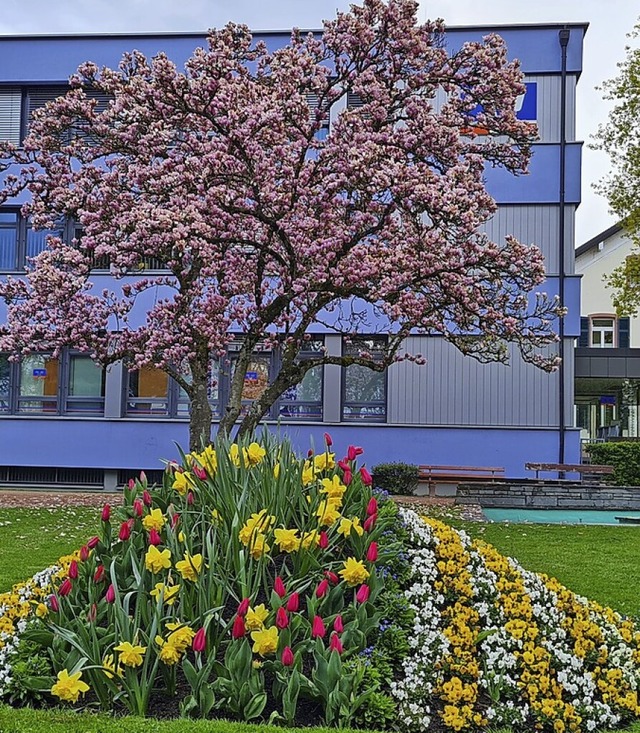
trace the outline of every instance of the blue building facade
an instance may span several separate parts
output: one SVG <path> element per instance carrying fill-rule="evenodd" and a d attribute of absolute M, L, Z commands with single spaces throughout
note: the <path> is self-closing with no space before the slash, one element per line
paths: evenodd
<path fill-rule="evenodd" d="M 579 462 L 579 432 L 573 428 L 573 347 L 580 330 L 579 279 L 574 273 L 574 213 L 580 201 L 581 143 L 575 140 L 575 89 L 581 72 L 584 25 L 540 25 L 447 29 L 446 41 L 452 48 L 495 31 L 505 38 L 511 58 L 518 58 L 525 74 L 526 92 L 518 101 L 518 116 L 537 122 L 541 136 L 535 145 L 528 175 L 516 177 L 494 168 L 486 171 L 487 186 L 500 207 L 485 229 L 494 240 L 511 233 L 522 242 L 538 244 L 545 256 L 548 275 L 545 292 L 562 294 L 568 313 L 563 322 L 563 368 L 550 376 L 523 362 L 515 351 L 509 365 L 480 365 L 435 335 L 407 338 L 406 351 L 426 355 L 427 366 L 399 362 L 384 374 L 327 366 L 310 371 L 302 384 L 284 394 L 265 422 L 272 429 L 287 433 L 302 450 L 322 443 L 322 433 L 331 432 L 337 445 L 362 444 L 370 464 L 394 460 L 421 463 L 504 466 L 508 477 L 525 476 L 525 461 Z M 13 364 L 0 354 L 0 483 L 64 483 L 113 487 L 133 470 L 161 468 L 160 459 L 176 458 L 176 444 L 188 444 L 188 406 L 184 393 L 162 373 L 149 369 L 133 374 L 117 363 L 104 372 L 83 355 L 67 351 L 56 361 L 43 353 Z M 64 91 L 67 79 L 82 61 L 93 60 L 99 65 L 116 66 L 123 52 L 135 48 L 150 56 L 162 50 L 180 66 L 204 40 L 204 34 L 157 34 L 147 35 L 0 37 L 0 138 L 20 143 L 32 111 Z M 0 277 L 23 271 L 25 259 L 43 249 L 45 233 L 32 230 L 19 211 L 21 201 L 15 200 L 0 208 Z M 257 351 L 247 375 L 244 398 L 249 401 L 262 389 L 277 366 L 278 354 L 265 348 Z M 233 343 L 227 358 L 213 364 L 214 377 L 210 397 L 215 413 L 224 402 L 233 360 Z M 333 355 L 352 347 L 339 336 L 316 327 L 308 350 L 324 347 Z M 97 264 L 91 279 L 97 288 L 118 287 L 107 269 Z M 272 48 L 287 41 L 287 33 L 257 33 Z M 559 40 L 562 30 L 567 32 L 564 56 Z M 73 237 L 73 223 L 66 223 L 64 235 Z M 362 336 L 375 351 L 376 337 Z"/>

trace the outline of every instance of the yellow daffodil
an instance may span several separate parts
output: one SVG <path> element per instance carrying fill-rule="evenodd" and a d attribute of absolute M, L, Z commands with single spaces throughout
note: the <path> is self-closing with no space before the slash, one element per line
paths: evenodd
<path fill-rule="evenodd" d="M 221 521 L 222 521 L 222 517 L 220 513 L 217 509 L 216 510 L 215 508 L 211 510 L 211 520 L 212 524 L 216 526 L 220 525 Z"/>
<path fill-rule="evenodd" d="M 335 475 L 331 479 L 327 478 L 322 479 L 321 484 L 323 485 L 319 492 L 325 494 L 330 498 L 341 499 L 346 491 L 346 486 L 341 481 L 339 476 Z"/>
<path fill-rule="evenodd" d="M 119 662 L 126 666 L 136 667 L 141 665 L 143 662 L 143 656 L 146 651 L 146 646 L 137 645 L 133 645 L 129 642 L 121 642 L 119 645 L 114 647 L 114 651 L 119 652 Z"/>
<path fill-rule="evenodd" d="M 171 568 L 171 553 L 169 549 L 165 549 L 161 551 L 154 545 L 150 545 L 145 555 L 145 565 L 146 569 L 153 573 L 160 573 L 163 569 Z"/>
<path fill-rule="evenodd" d="M 344 563 L 344 568 L 338 572 L 349 585 L 354 586 L 363 583 L 370 575 L 362 562 L 350 556 Z"/>
<path fill-rule="evenodd" d="M 150 591 L 150 595 L 156 599 L 162 594 L 164 603 L 170 606 L 174 605 L 176 599 L 180 589 L 180 585 L 166 585 L 160 582 L 155 585 L 155 589 Z"/>
<path fill-rule="evenodd" d="M 277 519 L 272 515 L 267 515 L 267 510 L 263 508 L 260 512 L 252 514 L 250 518 L 246 522 L 241 529 L 239 533 L 239 539 L 245 546 L 249 544 L 253 535 L 266 533 Z"/>
<path fill-rule="evenodd" d="M 267 543 L 265 534 L 254 534 L 251 539 L 249 546 L 249 550 L 254 560 L 257 560 L 269 552 L 271 546 Z"/>
<path fill-rule="evenodd" d="M 203 559 L 202 554 L 190 555 L 186 551 L 184 554 L 184 560 L 178 561 L 175 565 L 176 570 L 179 572 L 184 579 L 196 582 L 201 571 L 203 563 Z"/>
<path fill-rule="evenodd" d="M 320 541 L 320 535 L 316 530 L 304 533 L 301 539 L 301 547 L 307 551 L 312 545 L 317 546 Z"/>
<path fill-rule="evenodd" d="M 166 519 L 159 508 L 151 509 L 151 512 L 143 518 L 142 522 L 144 527 L 148 530 L 155 529 L 160 532 L 166 521 Z"/>
<path fill-rule="evenodd" d="M 59 672 L 57 676 L 58 680 L 51 688 L 51 693 L 64 701 L 76 703 L 80 694 L 83 694 L 89 690 L 89 685 L 81 680 L 82 672 L 80 671 L 70 676 L 66 668 Z"/>
<path fill-rule="evenodd" d="M 36 607 L 35 613 L 38 618 L 43 618 L 49 613 L 49 609 L 48 608 L 44 603 L 38 603 Z"/>
<path fill-rule="evenodd" d="M 249 465 L 252 466 L 259 464 L 264 458 L 266 454 L 266 450 L 256 442 L 252 442 L 244 451 L 245 462 Z"/>
<path fill-rule="evenodd" d="M 314 457 L 313 464 L 315 473 L 320 473 L 324 471 L 333 469 L 335 466 L 335 454 L 331 453 L 325 452 Z"/>
<path fill-rule="evenodd" d="M 208 445 L 200 454 L 195 454 L 194 457 L 207 472 L 209 476 L 213 476 L 216 473 L 218 466 L 217 456 L 215 451 L 212 446 Z"/>
<path fill-rule="evenodd" d="M 280 463 L 279 462 L 274 465 L 273 469 L 273 473 L 274 479 L 278 479 L 280 475 L 281 469 Z"/>
<path fill-rule="evenodd" d="M 364 532 L 363 528 L 358 517 L 352 517 L 351 519 L 343 518 L 340 522 L 337 532 L 345 537 L 349 536 L 354 531 L 358 536 L 362 536 Z"/>
<path fill-rule="evenodd" d="M 122 671 L 121 667 L 116 668 L 113 654 L 106 654 L 102 661 L 102 668 L 105 674 L 109 679 L 113 679 L 114 676 L 122 676 Z"/>
<path fill-rule="evenodd" d="M 178 663 L 181 658 L 181 651 L 173 644 L 164 640 L 161 636 L 158 635 L 154 638 L 156 643 L 160 649 L 159 656 L 160 660 L 167 666 L 172 666 Z"/>
<path fill-rule="evenodd" d="M 174 480 L 172 486 L 179 494 L 184 495 L 194 486 L 193 474 L 189 472 L 176 472 L 174 475 Z"/>
<path fill-rule="evenodd" d="M 321 502 L 316 512 L 318 517 L 318 521 L 321 526 L 332 526 L 340 517 L 340 513 L 339 508 L 336 503 L 330 500 L 326 500 Z"/>
<path fill-rule="evenodd" d="M 241 463 L 240 458 L 240 454 L 238 445 L 234 443 L 230 447 L 229 452 L 229 456 L 231 461 L 236 467 L 240 467 Z"/>
<path fill-rule="evenodd" d="M 279 528 L 274 530 L 274 541 L 281 551 L 289 553 L 299 549 L 301 540 L 298 536 L 299 529 L 291 529 Z"/>
<path fill-rule="evenodd" d="M 245 625 L 246 629 L 252 631 L 264 629 L 264 623 L 270 612 L 266 609 L 264 604 L 260 604 L 254 608 L 250 607 L 249 608 L 245 616 Z"/>
<path fill-rule="evenodd" d="M 169 636 L 167 641 L 183 653 L 190 645 L 195 635 L 194 630 L 189 626 L 178 622 L 170 622 L 166 624 L 166 628 L 172 632 Z"/>
<path fill-rule="evenodd" d="M 278 630 L 276 626 L 269 627 L 271 628 L 251 632 L 251 637 L 254 643 L 253 648 L 253 652 L 264 656 L 275 653 L 277 651 L 278 643 Z"/>
<path fill-rule="evenodd" d="M 177 538 L 180 543 L 184 543 L 186 538 L 184 532 L 181 530 L 178 534 Z"/>
<path fill-rule="evenodd" d="M 313 482 L 315 477 L 313 466 L 310 461 L 305 461 L 303 468 L 302 475 L 301 479 L 303 486 L 307 486 Z"/>

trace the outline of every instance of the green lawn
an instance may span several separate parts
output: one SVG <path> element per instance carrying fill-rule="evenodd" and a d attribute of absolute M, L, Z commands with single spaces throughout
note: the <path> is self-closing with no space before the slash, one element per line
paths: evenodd
<path fill-rule="evenodd" d="M 79 548 L 91 536 L 96 533 L 99 522 L 100 509 L 76 506 L 62 509 L 0 509 L 0 592 L 8 590 L 13 583 L 29 578 L 36 572 L 52 564 L 61 556 Z"/>

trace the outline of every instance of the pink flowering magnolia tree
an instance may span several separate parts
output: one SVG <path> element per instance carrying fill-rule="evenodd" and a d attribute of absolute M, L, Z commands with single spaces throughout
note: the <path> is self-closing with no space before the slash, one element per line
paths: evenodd
<path fill-rule="evenodd" d="M 212 414 L 206 395 L 211 355 L 223 355 L 233 332 L 243 335 L 220 428 L 228 433 L 242 414 L 241 401 L 245 375 L 256 345 L 267 338 L 281 348 L 280 371 L 242 418 L 240 432 L 252 431 L 276 399 L 317 364 L 363 365 L 380 371 L 399 358 L 417 358 L 403 352 L 403 342 L 410 333 L 439 334 L 481 360 L 507 360 L 506 343 L 518 343 L 524 358 L 548 369 L 555 365 L 539 349 L 554 340 L 552 323 L 559 313 L 557 302 L 530 293 L 544 278 L 543 257 L 538 249 L 509 238 L 495 244 L 478 230 L 497 208 L 484 186 L 483 173 L 486 164 L 524 173 L 536 127 L 515 117 L 515 99 L 524 89 L 517 62 L 508 62 L 504 42 L 494 34 L 450 53 L 444 48 L 442 23 L 417 24 L 415 0 L 369 0 L 325 24 L 321 36 L 293 34 L 287 46 L 271 52 L 243 26 L 231 24 L 209 33 L 207 48 L 197 49 L 181 71 L 163 53 L 149 60 L 136 51 L 125 55 L 117 71 L 85 62 L 71 79 L 70 91 L 35 114 L 21 149 L 5 144 L 0 150 L 7 172 L 0 203 L 28 190 L 31 202 L 22 209 L 37 227 L 71 216 L 83 228 L 82 238 L 66 241 L 52 236 L 21 279 L 9 278 L 0 288 L 9 316 L 0 336 L 0 350 L 17 354 L 73 346 L 105 364 L 124 359 L 130 368 L 151 365 L 166 370 L 188 394 L 191 404 L 190 448 L 210 438 Z M 390 334 L 383 356 L 364 353 L 298 360 L 311 324 L 320 322 L 345 334 L 383 330 Z M 92 284 L 92 264 L 106 257 L 120 287 L 102 291 Z M 132 318 L 137 299 L 152 288 L 161 294 L 140 322 Z M 149 256 L 161 263 L 167 273 L 150 277 L 139 270 Z M 362 105 L 346 107 L 347 94 L 356 94 Z M 109 98 L 107 106 L 96 104 L 96 91 Z M 364 323 L 367 307 L 378 325 Z M 321 134 L 333 110 L 330 133 Z"/>

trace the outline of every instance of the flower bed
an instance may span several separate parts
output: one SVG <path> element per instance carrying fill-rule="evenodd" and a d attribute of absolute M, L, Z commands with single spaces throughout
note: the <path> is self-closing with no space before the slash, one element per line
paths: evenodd
<path fill-rule="evenodd" d="M 17 705 L 37 699 L 43 704 L 87 705 L 151 715 L 219 716 L 295 724 L 321 723 L 381 728 L 477 730 L 500 725 L 559 733 L 617 725 L 640 715 L 636 689 L 640 670 L 640 634 L 631 621 L 569 592 L 555 581 L 526 571 L 482 542 L 476 542 L 436 520 L 423 519 L 372 491 L 369 471 L 356 465 L 362 450 L 353 446 L 337 461 L 328 435 L 325 450 L 300 461 L 285 443 L 217 444 L 167 467 L 162 487 L 149 487 L 144 476 L 126 486 L 124 508 L 102 508 L 98 533 L 74 554 L 0 598 L 0 697 Z"/>

